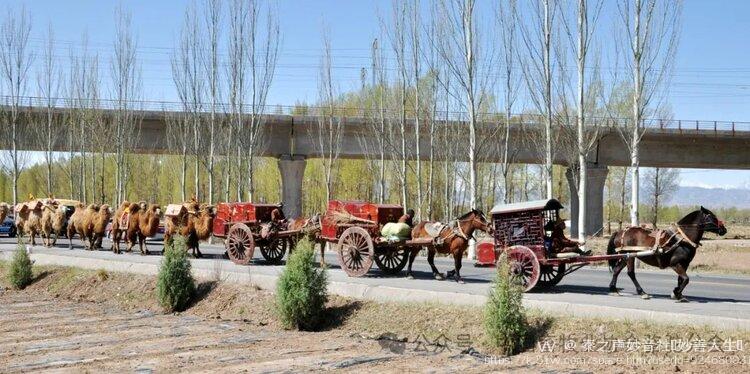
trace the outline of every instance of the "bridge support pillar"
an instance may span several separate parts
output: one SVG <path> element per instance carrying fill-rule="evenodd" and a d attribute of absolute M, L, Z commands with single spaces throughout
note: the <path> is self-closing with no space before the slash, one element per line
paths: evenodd
<path fill-rule="evenodd" d="M 306 160 L 304 156 L 298 155 L 282 155 L 278 161 L 278 166 L 280 171 L 282 182 L 282 201 L 284 205 L 284 213 L 287 218 L 294 218 L 302 215 L 302 188 L 305 166 L 306 168 Z"/>
<path fill-rule="evenodd" d="M 606 165 L 593 164 L 589 164 L 587 170 L 586 203 L 586 236 L 593 235 L 598 236 L 602 235 L 603 219 L 604 191 L 608 169 Z M 570 191 L 570 210 L 571 214 L 570 218 L 571 222 L 570 232 L 573 237 L 578 236 L 578 209 L 579 205 L 577 191 L 573 173 L 578 171 L 568 168 L 566 175 Z"/>

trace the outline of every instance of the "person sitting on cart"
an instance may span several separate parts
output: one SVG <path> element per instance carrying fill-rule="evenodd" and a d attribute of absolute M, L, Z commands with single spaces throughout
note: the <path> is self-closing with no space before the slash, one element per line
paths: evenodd
<path fill-rule="evenodd" d="M 408 209 L 405 214 L 401 216 L 398 220 L 398 223 L 404 223 L 408 225 L 411 229 L 414 226 L 413 221 L 415 215 L 415 211 L 412 209 Z"/>
<path fill-rule="evenodd" d="M 553 253 L 567 253 L 571 252 L 583 255 L 590 255 L 592 251 L 588 250 L 584 251 L 579 247 L 584 244 L 576 240 L 570 239 L 566 237 L 564 231 L 566 227 L 564 220 L 560 219 L 554 221 L 550 221 L 545 225 L 544 229 L 551 232 L 550 236 L 545 236 L 545 246 L 547 246 L 549 251 Z"/>

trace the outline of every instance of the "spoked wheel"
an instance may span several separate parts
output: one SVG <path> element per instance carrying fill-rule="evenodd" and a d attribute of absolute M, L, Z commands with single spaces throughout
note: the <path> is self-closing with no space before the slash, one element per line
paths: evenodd
<path fill-rule="evenodd" d="M 375 254 L 374 259 L 375 262 L 382 272 L 388 275 L 398 275 L 407 263 L 408 259 L 409 251 L 403 248 L 386 247 L 381 249 Z"/>
<path fill-rule="evenodd" d="M 565 275 L 566 266 L 564 263 L 557 265 L 540 265 L 540 274 L 539 279 L 536 285 L 537 289 L 548 289 L 553 287 L 559 283 Z"/>
<path fill-rule="evenodd" d="M 369 233 L 364 229 L 360 227 L 350 227 L 343 232 L 338 243 L 338 256 L 339 262 L 344 271 L 350 276 L 355 277 L 360 277 L 367 273 L 372 266 L 374 254 L 374 246 Z"/>
<path fill-rule="evenodd" d="M 265 246 L 261 246 L 260 250 L 262 255 L 267 262 L 273 264 L 279 264 L 283 258 L 288 246 L 289 240 L 286 238 L 277 238 L 272 239 L 269 244 Z"/>
<path fill-rule="evenodd" d="M 514 246 L 506 249 L 509 272 L 513 281 L 518 282 L 526 293 L 537 285 L 540 275 L 540 266 L 535 254 L 528 248 L 524 246 Z"/>
<path fill-rule="evenodd" d="M 226 245 L 226 250 L 228 255 L 232 262 L 242 265 L 247 265 L 252 261 L 255 247 L 253 234 L 249 227 L 241 223 L 237 223 L 231 227 L 227 236 Z"/>

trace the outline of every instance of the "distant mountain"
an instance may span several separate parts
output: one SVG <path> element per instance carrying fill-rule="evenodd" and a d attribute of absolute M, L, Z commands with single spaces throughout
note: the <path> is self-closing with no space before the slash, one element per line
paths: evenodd
<path fill-rule="evenodd" d="M 732 188 L 714 188 L 694 187 L 680 186 L 677 192 L 675 193 L 667 204 L 672 205 L 687 206 L 702 205 L 713 208 L 725 207 L 750 208 L 750 189 Z"/>

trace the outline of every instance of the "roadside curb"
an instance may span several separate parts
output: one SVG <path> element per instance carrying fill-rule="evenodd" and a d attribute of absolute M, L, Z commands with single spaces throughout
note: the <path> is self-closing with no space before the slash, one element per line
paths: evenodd
<path fill-rule="evenodd" d="M 525 307 L 546 312 L 550 314 L 589 318 L 606 318 L 633 321 L 645 321 L 664 324 L 683 324 L 697 326 L 707 326 L 728 330 L 738 329 L 750 330 L 750 319 L 744 319 L 658 311 L 614 307 L 591 304 L 581 304 L 557 301 L 531 300 L 526 298 L 523 300 Z M 329 281 L 328 290 L 331 294 L 347 297 L 381 302 L 436 303 L 470 306 L 483 306 L 487 300 L 487 296 L 456 292 L 413 289 L 336 281 Z M 30 256 L 36 265 L 49 265 L 74 267 L 92 270 L 103 269 L 109 271 L 131 273 L 145 275 L 154 275 L 158 274 L 159 264 L 108 259 L 75 257 L 33 252 Z M 266 290 L 275 290 L 277 280 L 280 272 L 271 275 L 253 273 L 249 270 L 244 272 L 222 270 L 220 266 L 214 269 L 193 265 L 193 273 L 196 278 L 207 279 L 220 279 L 227 282 L 253 285 Z M 7 261 L 11 260 L 12 252 L 0 252 L 0 258 Z"/>

